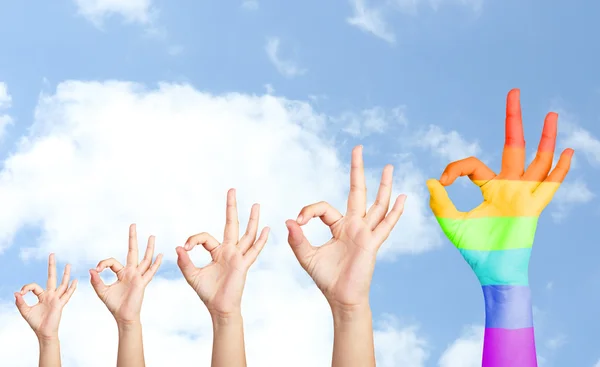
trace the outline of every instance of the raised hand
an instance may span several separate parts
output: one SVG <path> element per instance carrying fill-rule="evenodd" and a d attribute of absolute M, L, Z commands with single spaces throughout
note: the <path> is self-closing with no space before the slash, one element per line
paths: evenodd
<path fill-rule="evenodd" d="M 483 367 L 509 366 L 532 367 L 537 366 L 531 299 L 531 294 L 528 284 L 528 268 L 539 215 L 550 201 L 569 171 L 573 149 L 563 151 L 555 168 L 551 171 L 555 147 L 558 114 L 550 112 L 546 117 L 536 157 L 529 167 L 525 169 L 526 150 L 521 116 L 520 91 L 515 89 L 508 93 L 506 112 L 506 136 L 500 173 L 498 175 L 476 158 L 472 157 L 449 164 L 439 180 L 428 180 L 427 185 L 431 194 L 430 205 L 441 227 L 448 238 L 458 249 L 481 283 L 486 306 L 486 324 L 483 355 Z M 468 176 L 481 190 L 484 202 L 467 213 L 458 211 L 450 199 L 444 187 L 450 185 L 460 176 Z"/>
<path fill-rule="evenodd" d="M 129 229 L 129 248 L 125 267 L 114 258 L 105 259 L 99 262 L 96 268 L 89 271 L 91 276 L 91 284 L 98 296 L 111 312 L 118 324 L 124 324 L 139 323 L 141 310 L 145 289 L 156 273 L 161 264 L 163 255 L 159 254 L 153 263 L 155 240 L 154 235 L 149 238 L 145 254 L 143 259 L 138 265 L 138 249 L 136 225 L 132 224 Z M 117 281 L 107 286 L 98 274 L 108 268 L 117 275 Z"/>
<path fill-rule="evenodd" d="M 50 253 L 48 263 L 48 278 L 45 290 L 36 283 L 31 283 L 24 286 L 20 292 L 14 293 L 18 310 L 40 340 L 58 340 L 58 332 L 62 311 L 74 292 L 77 286 L 77 279 L 73 280 L 69 286 L 70 272 L 70 266 L 68 263 L 65 267 L 61 283 L 57 289 L 57 281 L 55 255 Z M 23 297 L 26 293 L 33 292 L 38 299 L 38 303 L 33 306 L 28 306 Z"/>
<path fill-rule="evenodd" d="M 362 154 L 362 146 L 353 148 L 351 165 L 350 190 L 345 217 L 327 202 L 320 202 L 304 207 L 301 211 L 296 221 L 290 220 L 286 222 L 289 232 L 288 242 L 301 265 L 308 273 L 325 296 L 332 307 L 352 308 L 359 306 L 368 306 L 370 285 L 378 249 L 387 238 L 402 214 L 406 195 L 401 195 L 397 198 L 391 211 L 388 213 L 392 188 L 393 168 L 390 164 L 384 168 L 380 185 L 376 200 L 372 207 L 366 212 L 367 196 Z M 304 235 L 300 226 L 307 224 L 314 217 L 319 217 L 331 230 L 332 238 L 322 246 L 313 247 Z"/>
<path fill-rule="evenodd" d="M 512 90 L 507 96 L 506 127 L 506 137 L 500 174 L 495 173 L 477 158 L 471 157 L 451 163 L 445 169 L 439 181 L 432 179 L 427 182 L 431 197 L 431 207 L 444 233 L 458 249 L 477 275 L 482 285 L 495 284 L 528 285 L 528 264 L 539 215 L 550 201 L 569 171 L 573 150 L 567 149 L 563 151 L 556 166 L 551 173 L 557 132 L 558 114 L 551 112 L 546 117 L 536 157 L 529 167 L 525 171 L 525 145 L 518 90 Z M 451 185 L 459 176 L 468 176 L 481 190 L 484 201 L 478 206 L 467 213 L 458 211 L 450 199 L 444 187 Z"/>
<path fill-rule="evenodd" d="M 269 232 L 269 227 L 263 228 L 258 239 L 256 239 L 259 220 L 260 208 L 258 204 L 253 205 L 251 211 L 247 229 L 243 236 L 239 238 L 239 226 L 235 190 L 231 189 L 227 194 L 226 219 L 223 241 L 221 244 L 208 233 L 202 233 L 189 237 L 183 247 L 176 247 L 178 258 L 177 263 L 187 281 L 197 293 L 212 315 L 223 317 L 240 313 L 242 295 L 248 270 L 255 261 L 266 243 Z M 188 254 L 196 245 L 201 245 L 211 254 L 212 260 L 207 266 L 199 268 L 193 264 Z"/>

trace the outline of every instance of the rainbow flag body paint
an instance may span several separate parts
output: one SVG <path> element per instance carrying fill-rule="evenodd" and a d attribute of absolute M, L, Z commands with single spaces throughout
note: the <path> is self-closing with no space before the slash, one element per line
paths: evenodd
<path fill-rule="evenodd" d="M 548 175 L 552 163 L 556 134 L 557 114 L 548 114 L 536 159 L 524 172 L 525 149 L 518 98 L 518 92 L 511 91 L 508 98 L 506 131 L 507 135 L 503 156 L 502 170 L 499 176 L 474 157 L 449 164 L 440 181 L 431 179 L 427 183 L 431 196 L 430 205 L 443 231 L 473 270 L 481 285 L 485 302 L 485 328 L 482 367 L 537 367 L 531 295 L 528 279 L 528 266 L 539 216 L 550 201 L 569 169 L 572 150 L 565 151 L 554 170 Z M 459 212 L 449 198 L 444 186 L 452 183 L 457 177 L 468 175 L 482 191 L 484 202 L 468 213 Z"/>

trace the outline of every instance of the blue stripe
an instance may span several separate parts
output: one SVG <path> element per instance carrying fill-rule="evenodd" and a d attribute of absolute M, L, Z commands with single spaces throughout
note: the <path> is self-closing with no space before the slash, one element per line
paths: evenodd
<path fill-rule="evenodd" d="M 518 329 L 523 328 L 533 327 L 533 320 L 530 288 L 526 286 L 487 285 L 482 287 L 485 301 L 486 311 L 486 328 Z"/>
<path fill-rule="evenodd" d="M 528 268 L 531 252 L 531 248 L 523 249 L 498 250 L 490 251 L 467 250 L 459 249 L 459 251 L 475 273 L 482 285 L 519 285 L 528 286 Z"/>

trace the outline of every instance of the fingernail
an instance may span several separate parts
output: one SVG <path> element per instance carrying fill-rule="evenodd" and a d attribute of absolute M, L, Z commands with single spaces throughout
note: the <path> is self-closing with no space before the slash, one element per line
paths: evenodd
<path fill-rule="evenodd" d="M 441 177 L 440 182 L 443 183 L 447 180 L 447 174 L 444 173 Z"/>
<path fill-rule="evenodd" d="M 303 215 L 299 215 L 296 221 L 298 223 L 302 223 L 303 217 Z"/>

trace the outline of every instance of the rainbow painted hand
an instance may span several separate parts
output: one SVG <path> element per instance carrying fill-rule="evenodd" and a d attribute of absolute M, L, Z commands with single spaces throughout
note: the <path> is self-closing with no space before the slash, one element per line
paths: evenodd
<path fill-rule="evenodd" d="M 431 196 L 430 205 L 442 229 L 448 238 L 459 250 L 478 278 L 482 286 L 486 305 L 486 328 L 484 342 L 483 367 L 528 367 L 537 366 L 534 337 L 530 290 L 528 284 L 528 267 L 538 219 L 540 214 L 550 201 L 569 171 L 573 149 L 563 151 L 556 166 L 551 172 L 556 140 L 558 114 L 550 112 L 546 117 L 536 157 L 525 171 L 526 155 L 519 96 L 520 92 L 516 89 L 509 92 L 507 99 L 506 118 L 506 137 L 500 174 L 496 174 L 477 158 L 471 157 L 449 164 L 439 180 L 431 179 L 426 182 Z M 443 186 L 450 186 L 459 176 L 467 176 L 482 190 L 484 202 L 469 212 L 461 212 L 456 209 Z"/>

